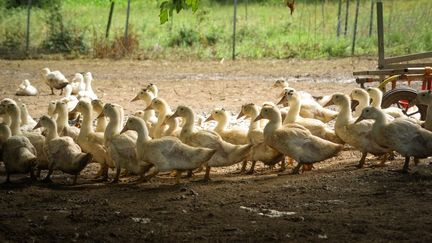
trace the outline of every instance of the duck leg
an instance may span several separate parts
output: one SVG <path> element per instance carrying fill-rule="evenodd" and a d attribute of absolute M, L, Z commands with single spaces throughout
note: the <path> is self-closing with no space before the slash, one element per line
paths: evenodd
<path fill-rule="evenodd" d="M 417 165 L 420 163 L 420 159 L 416 157 L 414 157 L 414 164 Z"/>
<path fill-rule="evenodd" d="M 6 177 L 6 182 L 5 180 L 4 184 L 10 184 L 10 174 L 7 172 L 6 171 L 7 176 Z"/>
<path fill-rule="evenodd" d="M 355 167 L 359 168 L 363 168 L 364 166 L 365 161 L 367 154 L 367 152 L 363 152 L 360 160 L 359 161 L 358 165 Z"/>
<path fill-rule="evenodd" d="M 402 169 L 402 173 L 408 173 L 409 169 L 409 167 L 410 157 L 408 156 L 405 157 L 405 162 Z"/>
<path fill-rule="evenodd" d="M 73 184 L 71 185 L 76 185 L 77 180 L 79 173 L 78 173 L 74 175 Z"/>
<path fill-rule="evenodd" d="M 30 173 L 30 177 L 32 181 L 37 181 L 35 173 L 34 168 L 31 168 Z"/>
<path fill-rule="evenodd" d="M 298 163 L 294 169 L 293 168 L 292 174 L 300 174 L 300 168 L 303 164 L 302 163 Z"/>
<path fill-rule="evenodd" d="M 248 160 L 244 160 L 242 163 L 242 166 L 239 172 L 241 174 L 245 172 L 246 171 L 247 161 Z"/>
<path fill-rule="evenodd" d="M 385 163 L 389 158 L 391 155 L 390 153 L 388 153 L 384 154 L 381 158 L 381 160 L 380 164 L 376 165 L 378 167 L 384 167 L 386 166 Z"/>
<path fill-rule="evenodd" d="M 279 170 L 279 172 L 282 172 L 286 170 L 286 161 L 284 160 L 281 161 L 281 166 Z"/>
<path fill-rule="evenodd" d="M 206 166 L 206 170 L 205 175 L 203 181 L 206 182 L 210 181 L 210 172 L 211 168 L 210 166 Z"/>
<path fill-rule="evenodd" d="M 149 175 L 145 176 L 145 180 L 148 181 L 152 178 L 156 176 L 159 172 L 158 168 L 155 166 L 150 170 L 153 170 Z"/>
<path fill-rule="evenodd" d="M 117 166 L 116 169 L 116 173 L 114 178 L 112 182 L 113 183 L 118 183 L 120 174 L 121 172 L 121 167 Z"/>
<path fill-rule="evenodd" d="M 52 87 L 50 87 L 51 91 L 51 95 L 54 95 L 54 92 Z"/>
<path fill-rule="evenodd" d="M 49 165 L 49 170 L 47 175 L 43 180 L 44 183 L 52 183 L 52 182 L 51 178 L 50 178 L 53 172 L 53 167 L 54 163 L 51 163 L 50 167 Z"/>
<path fill-rule="evenodd" d="M 182 173 L 182 172 L 178 170 L 175 172 L 177 172 L 175 177 L 176 181 L 175 185 L 176 183 L 176 185 L 180 184 L 180 180 Z"/>
<path fill-rule="evenodd" d="M 254 172 L 254 168 L 256 164 L 256 161 L 252 161 L 252 166 L 251 164 L 250 170 L 245 174 L 253 174 Z"/>

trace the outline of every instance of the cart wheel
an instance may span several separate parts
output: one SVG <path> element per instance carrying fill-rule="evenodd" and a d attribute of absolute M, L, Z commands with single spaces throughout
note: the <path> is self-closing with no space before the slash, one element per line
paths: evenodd
<path fill-rule="evenodd" d="M 422 121 L 426 118 L 427 107 L 423 105 L 418 105 L 411 108 L 408 107 L 409 102 L 414 99 L 417 95 L 417 90 L 409 87 L 399 87 L 386 92 L 383 96 L 382 104 L 382 108 L 387 108 L 391 106 L 395 106 L 401 109 L 406 116 L 410 117 L 419 114 Z"/>

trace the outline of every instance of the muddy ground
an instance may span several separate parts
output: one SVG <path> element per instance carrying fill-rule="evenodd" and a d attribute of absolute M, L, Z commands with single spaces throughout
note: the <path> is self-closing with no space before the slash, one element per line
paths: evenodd
<path fill-rule="evenodd" d="M 208 183 L 198 182 L 204 173 L 197 173 L 191 180 L 183 179 L 181 185 L 174 185 L 174 179 L 167 175 L 161 175 L 146 183 L 134 183 L 135 177 L 124 177 L 118 185 L 91 181 L 97 166 L 91 165 L 83 172 L 76 186 L 68 186 L 71 182 L 70 177 L 57 172 L 53 179 L 55 184 L 32 183 L 24 176 L 14 176 L 12 185 L 0 185 L 0 241 L 33 242 L 49 241 L 108 242 L 128 242 L 141 240 L 156 241 L 239 241 L 243 242 L 268 241 L 393 241 L 430 242 L 432 238 L 432 186 L 431 178 L 414 174 L 402 174 L 392 171 L 402 167 L 403 161 L 400 157 L 390 162 L 383 168 L 372 166 L 378 163 L 372 156 L 368 158 L 369 164 L 363 169 L 354 168 L 361 155 L 356 151 L 346 150 L 336 157 L 315 165 L 315 170 L 299 175 L 288 175 L 278 176 L 277 168 L 269 169 L 260 165 L 254 175 L 237 175 L 238 166 L 212 170 L 212 181 Z M 286 78 L 294 88 L 308 91 L 315 95 L 329 94 L 336 91 L 348 93 L 355 85 L 351 71 L 374 68 L 376 64 L 375 60 L 362 58 L 313 61 L 260 61 L 216 62 L 110 61 L 102 60 L 0 61 L 0 98 L 13 97 L 16 88 L 22 79 L 29 78 L 40 91 L 40 95 L 35 97 L 20 97 L 27 104 L 33 117 L 38 117 L 46 112 L 47 102 L 60 97 L 48 95 L 50 90 L 40 81 L 39 72 L 45 66 L 61 71 L 70 77 L 76 72 L 92 71 L 95 79 L 93 87 L 103 100 L 120 104 L 128 113 L 144 108 L 143 102 L 129 103 L 139 88 L 150 82 L 157 84 L 160 89 L 160 97 L 165 98 L 173 109 L 180 104 L 190 105 L 197 113 L 205 114 L 215 107 L 224 107 L 234 114 L 238 113 L 241 105 L 250 102 L 276 101 L 277 90 L 270 88 L 276 78 Z M 5 179 L 3 165 L 0 169 L 0 182 Z"/>

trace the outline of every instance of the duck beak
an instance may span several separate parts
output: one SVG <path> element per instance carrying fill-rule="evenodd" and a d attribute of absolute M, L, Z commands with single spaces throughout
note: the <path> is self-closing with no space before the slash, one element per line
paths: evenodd
<path fill-rule="evenodd" d="M 39 128 L 42 127 L 40 120 L 35 126 L 33 129 L 34 130 Z"/>
<path fill-rule="evenodd" d="M 361 114 L 354 123 L 355 124 L 363 120 L 364 120 L 364 118 Z"/>
<path fill-rule="evenodd" d="M 333 99 L 331 99 L 322 107 L 327 107 L 333 105 L 334 105 Z"/>
<path fill-rule="evenodd" d="M 103 111 L 97 116 L 96 120 L 97 119 L 101 118 L 105 116 L 104 111 Z"/>
<path fill-rule="evenodd" d="M 243 110 L 241 110 L 236 119 L 239 119 L 244 116 Z"/>
<path fill-rule="evenodd" d="M 138 95 L 134 97 L 131 101 L 132 102 L 136 101 L 140 99 Z"/>
<path fill-rule="evenodd" d="M 77 110 L 77 106 L 75 106 L 74 109 L 72 109 L 69 113 L 69 114 L 79 112 Z"/>
<path fill-rule="evenodd" d="M 168 119 L 173 119 L 179 117 L 178 113 L 177 115 L 177 110 L 175 113 L 171 115 Z"/>
<path fill-rule="evenodd" d="M 214 120 L 213 116 L 211 115 L 203 122 L 206 122 Z"/>
<path fill-rule="evenodd" d="M 285 90 L 283 90 L 278 96 L 277 98 L 280 98 L 284 96 L 285 94 Z"/>
<path fill-rule="evenodd" d="M 151 104 L 145 108 L 144 111 L 152 110 L 153 108 Z"/>
<path fill-rule="evenodd" d="M 127 127 L 126 125 L 125 128 L 124 126 L 120 133 L 121 134 L 129 130 Z"/>
<path fill-rule="evenodd" d="M 286 99 L 285 100 L 285 96 L 282 96 L 282 97 L 278 103 L 276 104 L 279 105 L 284 104 Z"/>
<path fill-rule="evenodd" d="M 254 122 L 256 122 L 262 119 L 263 119 L 263 117 L 260 113 L 254 120 Z"/>

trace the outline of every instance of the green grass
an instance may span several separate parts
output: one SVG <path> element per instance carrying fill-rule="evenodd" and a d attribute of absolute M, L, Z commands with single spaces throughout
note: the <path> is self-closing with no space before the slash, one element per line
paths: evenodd
<path fill-rule="evenodd" d="M 337 1 L 327 1 L 323 6 L 321 0 L 297 0 L 295 13 L 291 16 L 288 9 L 280 2 L 263 4 L 253 3 L 248 5 L 248 15 L 246 20 L 244 1 L 239 1 L 237 30 L 237 58 L 320 58 L 350 56 L 354 21 L 355 1 L 351 1 L 350 16 L 347 35 L 336 38 L 337 10 Z M 211 59 L 230 58 L 232 49 L 232 20 L 233 10 L 232 5 L 213 4 L 203 0 L 199 9 L 194 15 L 189 11 L 183 11 L 179 14 L 175 14 L 173 20 L 163 25 L 159 25 L 159 10 L 157 1 L 149 0 L 132 0 L 130 22 L 133 33 L 137 35 L 139 46 L 130 56 L 140 58 L 165 58 L 169 59 L 190 58 Z M 398 55 L 432 50 L 432 30 L 429 25 L 432 21 L 431 13 L 432 0 L 386 0 L 384 4 L 386 55 Z M 84 43 L 89 47 L 87 53 L 79 55 L 94 56 L 95 39 L 103 40 L 110 4 L 108 0 L 64 0 L 61 12 L 66 26 L 78 34 L 84 33 Z M 0 8 L 0 44 L 2 48 L 11 49 L 15 44 L 19 49 L 24 47 L 26 8 L 12 9 Z M 361 0 L 360 11 L 355 55 L 377 55 L 375 18 L 374 16 L 373 35 L 369 37 L 370 0 Z M 31 20 L 31 47 L 38 52 L 49 31 L 46 21 L 48 17 L 48 10 L 33 8 Z M 110 41 L 123 36 L 126 14 L 126 1 L 116 1 L 114 15 L 110 35 Z M 343 29 L 345 6 L 343 6 L 342 33 Z"/>

